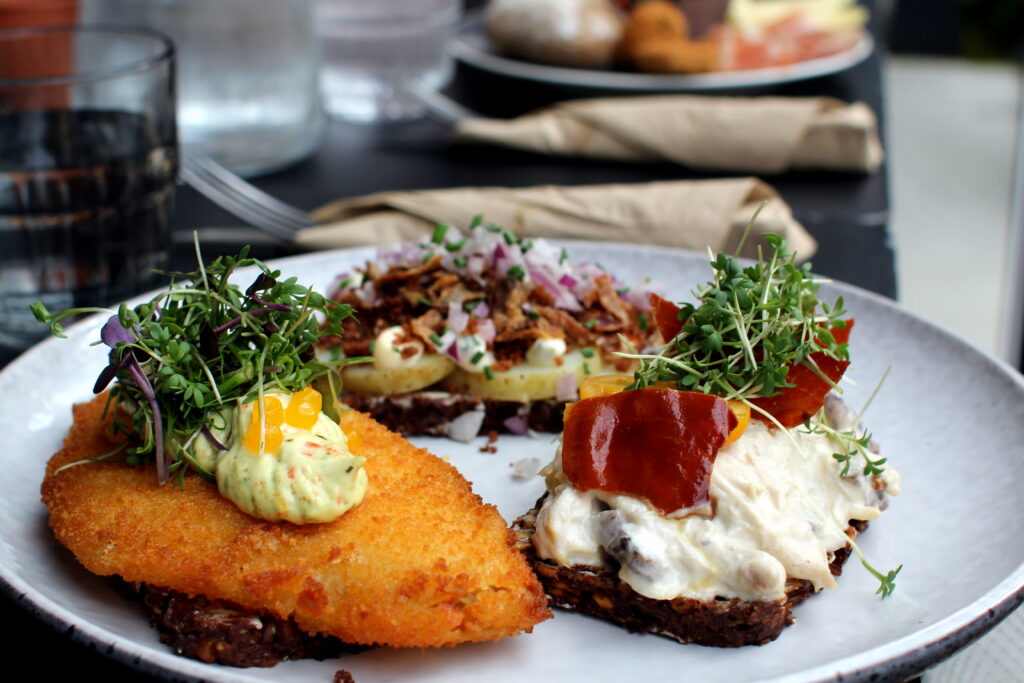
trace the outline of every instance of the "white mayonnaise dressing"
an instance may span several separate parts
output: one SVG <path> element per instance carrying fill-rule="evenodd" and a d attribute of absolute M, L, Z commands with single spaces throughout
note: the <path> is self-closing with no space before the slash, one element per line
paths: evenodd
<path fill-rule="evenodd" d="M 804 429 L 774 430 L 753 419 L 741 439 L 718 451 L 709 488 L 715 512 L 711 517 L 693 515 L 680 519 L 667 518 L 642 499 L 597 491 L 581 492 L 573 489 L 562 473 L 560 453 L 547 469 L 549 495 L 538 514 L 534 544 L 540 556 L 567 566 L 604 567 L 608 555 L 620 564 L 619 577 L 637 592 L 655 600 L 683 596 L 706 600 L 719 596 L 753 600 L 783 599 L 787 577 L 810 580 L 817 590 L 836 586 L 828 566 L 834 552 L 848 543 L 844 532 L 850 520 L 870 520 L 880 516 L 885 498 L 873 488 L 871 479 L 862 475 L 863 459 L 858 455 L 851 464 L 850 476 L 841 476 L 842 466 L 833 457 L 838 445 L 826 435 L 805 433 Z M 886 465 L 884 479 L 891 494 L 898 493 L 898 474 Z"/>
<path fill-rule="evenodd" d="M 564 339 L 554 338 L 538 338 L 527 352 L 525 358 L 526 362 L 531 365 L 539 367 L 556 367 L 558 358 L 563 358 L 567 352 L 567 346 Z"/>
<path fill-rule="evenodd" d="M 406 333 L 401 326 L 392 326 L 379 333 L 374 342 L 372 352 L 374 367 L 380 369 L 394 369 L 413 367 L 424 352 L 424 346 L 419 340 L 411 339 L 400 342 L 396 341 Z"/>

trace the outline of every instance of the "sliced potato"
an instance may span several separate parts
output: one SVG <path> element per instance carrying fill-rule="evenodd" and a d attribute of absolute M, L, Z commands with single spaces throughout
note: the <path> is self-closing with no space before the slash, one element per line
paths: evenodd
<path fill-rule="evenodd" d="M 420 390 L 439 381 L 451 373 L 455 366 L 454 362 L 446 356 L 435 354 L 424 354 L 413 364 L 407 367 L 379 369 L 370 364 L 347 366 L 342 371 L 343 392 L 357 394 L 390 395 L 406 393 Z"/>
<path fill-rule="evenodd" d="M 490 379 L 483 373 L 473 373 L 457 368 L 450 377 L 460 392 L 483 398 L 521 402 L 554 398 L 557 393 L 557 383 L 559 378 L 566 374 L 575 374 L 578 387 L 587 376 L 601 373 L 602 365 L 599 354 L 594 350 L 591 357 L 586 357 L 578 350 L 564 355 L 565 361 L 562 366 L 541 367 L 522 364 L 507 371 L 492 373 L 494 378 Z"/>

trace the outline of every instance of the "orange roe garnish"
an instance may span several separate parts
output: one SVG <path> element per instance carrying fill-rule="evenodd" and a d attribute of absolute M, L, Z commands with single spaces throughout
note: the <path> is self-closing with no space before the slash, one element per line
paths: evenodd
<path fill-rule="evenodd" d="M 276 396 L 266 396 L 263 400 L 266 410 L 266 420 L 263 420 L 258 401 L 253 408 L 253 418 L 245 435 L 243 444 L 247 450 L 253 453 L 273 453 L 280 449 L 283 439 L 281 427 L 285 419 L 284 406 Z M 263 449 L 260 449 L 260 439 L 261 425 L 265 421 L 265 429 Z"/>
<path fill-rule="evenodd" d="M 290 425 L 299 429 L 310 430 L 315 425 L 322 408 L 322 395 L 310 386 L 308 386 L 293 395 L 285 413 L 285 421 Z"/>

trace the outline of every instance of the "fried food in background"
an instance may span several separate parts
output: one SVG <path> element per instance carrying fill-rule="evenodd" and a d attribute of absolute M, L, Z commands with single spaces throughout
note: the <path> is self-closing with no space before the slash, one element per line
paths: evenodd
<path fill-rule="evenodd" d="M 646 0 L 635 5 L 630 13 L 625 31 L 617 52 L 618 61 L 626 68 L 644 73 L 701 73 L 717 70 L 718 60 L 718 45 L 710 40 L 691 40 L 689 23 L 685 15 L 678 5 L 670 0 Z"/>
<path fill-rule="evenodd" d="M 284 618 L 292 617 L 304 632 L 332 634 L 349 643 L 413 647 L 449 646 L 464 642 L 488 641 L 532 630 L 533 625 L 551 616 L 539 583 L 520 554 L 511 548 L 512 536 L 494 506 L 484 505 L 456 469 L 355 411 L 345 411 L 341 422 L 353 453 L 368 458 L 365 467 L 372 483 L 362 503 L 332 523 L 299 526 L 261 521 L 245 514 L 198 477 L 186 477 L 184 489 L 158 485 L 151 469 L 115 463 L 88 463 L 60 471 L 61 466 L 110 451 L 115 445 L 106 433 L 102 413 L 106 397 L 74 407 L 74 423 L 61 450 L 49 461 L 42 491 L 55 535 L 89 571 L 233 603 Z"/>
<path fill-rule="evenodd" d="M 610 67 L 614 60 L 615 49 L 621 37 L 624 24 L 623 15 L 610 0 L 492 0 L 487 8 L 486 19 L 487 32 L 492 42 L 505 54 L 542 63 L 568 67 L 601 69 Z"/>
<path fill-rule="evenodd" d="M 587 68 L 612 68 L 654 74 L 687 74 L 777 67 L 828 56 L 853 48 L 862 37 L 868 11 L 854 0 L 635 0 L 631 2 L 604 0 L 492 0 L 488 9 L 488 32 L 493 43 L 507 55 L 547 64 Z M 623 21 L 621 8 L 630 7 L 628 17 Z"/>

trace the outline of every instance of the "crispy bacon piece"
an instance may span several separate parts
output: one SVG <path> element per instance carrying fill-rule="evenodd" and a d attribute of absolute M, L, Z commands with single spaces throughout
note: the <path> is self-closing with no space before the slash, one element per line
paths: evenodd
<path fill-rule="evenodd" d="M 775 396 L 750 400 L 752 404 L 772 415 L 783 427 L 790 428 L 801 424 L 818 412 L 824 403 L 826 394 L 831 390 L 832 385 L 821 378 L 811 369 L 804 365 L 791 366 L 786 380 L 796 386 L 785 388 Z M 835 384 L 840 380 L 849 365 L 849 361 L 839 361 L 819 352 L 810 356 L 821 372 Z M 847 343 L 854 323 L 854 319 L 848 319 L 845 328 L 831 330 L 837 343 Z M 753 415 L 762 421 L 769 422 L 762 413 L 754 411 Z"/>
<path fill-rule="evenodd" d="M 651 293 L 649 299 L 654 321 L 666 344 L 677 336 L 682 328 L 683 322 L 679 320 L 678 315 L 680 311 L 679 307 L 655 293 Z"/>
<path fill-rule="evenodd" d="M 626 372 L 634 363 L 613 354 L 622 350 L 621 333 L 639 348 L 654 341 L 638 326 L 636 309 L 615 291 L 612 277 L 600 274 L 594 278 L 595 288 L 582 294 L 582 311 L 572 312 L 555 307 L 555 295 L 541 284 L 530 284 L 486 270 L 481 279 L 442 269 L 440 254 L 421 264 L 392 266 L 384 273 L 377 264 L 368 262 L 364 270 L 369 280 L 372 302 L 363 301 L 364 294 L 345 289 L 334 296 L 337 301 L 350 304 L 358 310 L 358 317 L 343 322 L 344 336 L 327 339 L 325 346 L 338 346 L 347 356 L 367 355 L 370 341 L 389 326 L 402 325 L 426 342 L 432 334 L 442 335 L 451 302 L 485 301 L 486 316 L 494 325 L 494 352 L 496 359 L 515 365 L 522 362 L 533 341 L 539 338 L 564 338 L 571 348 L 598 347 L 603 362 Z M 472 334 L 479 330 L 478 319 L 471 316 L 466 330 Z"/>
<path fill-rule="evenodd" d="M 632 314 L 623 300 L 615 290 L 610 277 L 605 273 L 594 278 L 593 281 L 597 291 L 599 300 L 605 310 L 621 322 L 624 327 L 632 324 L 636 314 Z"/>
<path fill-rule="evenodd" d="M 435 309 L 431 309 L 424 314 L 414 319 L 410 322 L 411 332 L 424 341 L 429 341 L 432 334 L 437 334 L 444 325 L 444 321 L 440 313 Z"/>

